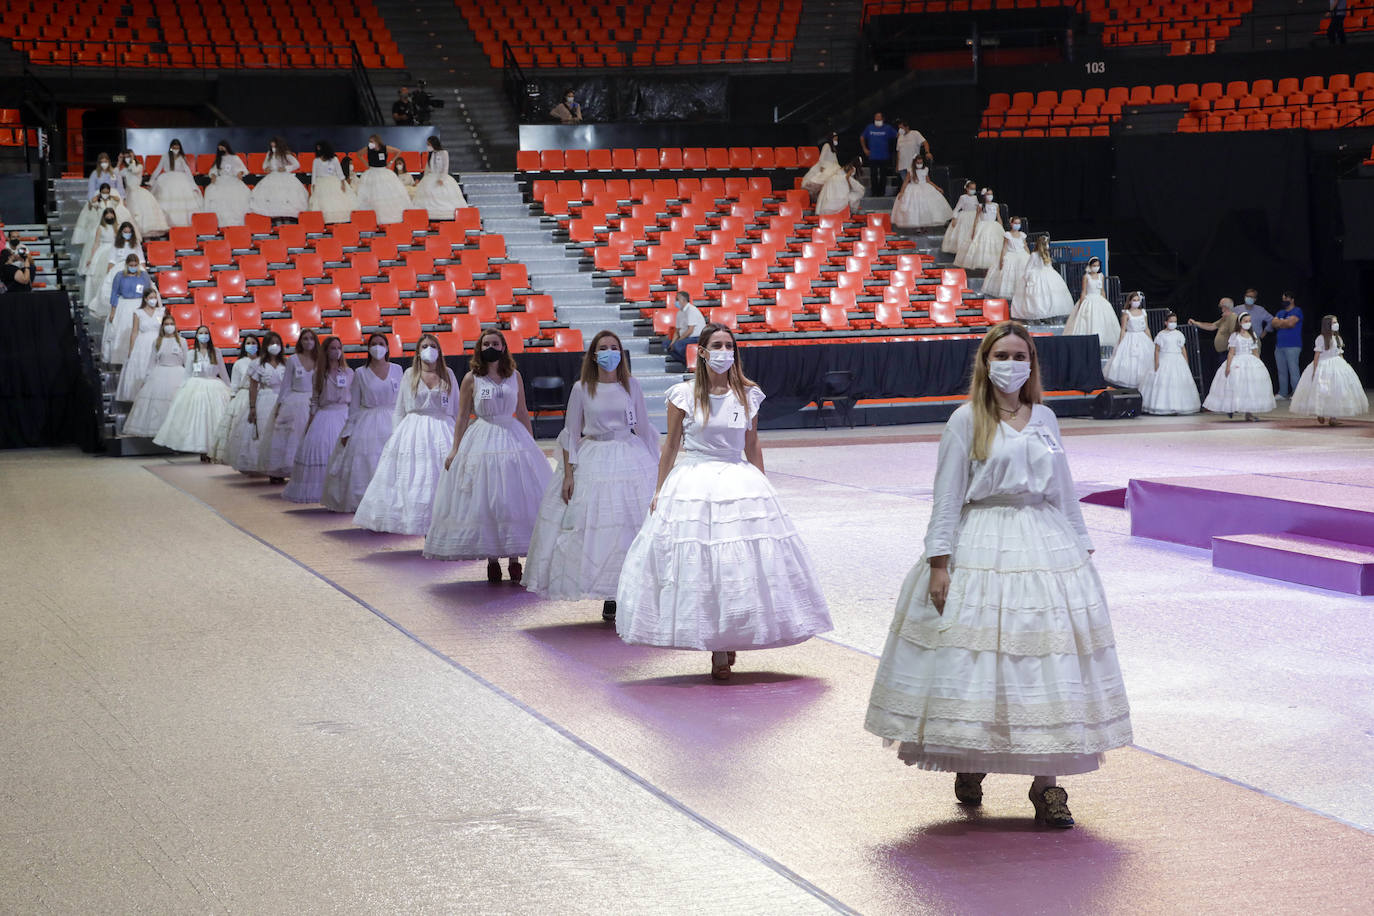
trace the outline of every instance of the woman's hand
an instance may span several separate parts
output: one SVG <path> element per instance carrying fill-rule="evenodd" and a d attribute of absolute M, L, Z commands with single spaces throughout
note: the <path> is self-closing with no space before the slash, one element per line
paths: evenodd
<path fill-rule="evenodd" d="M 569 503 L 574 489 L 574 479 L 570 472 L 565 471 L 565 475 L 562 485 L 562 498 L 565 504 Z"/>
<path fill-rule="evenodd" d="M 457 454 L 457 450 L 452 450 L 445 459 L 444 466 L 445 470 L 449 469 Z"/>
<path fill-rule="evenodd" d="M 652 515 L 656 510 L 658 496 L 656 492 L 650 504 L 649 510 Z"/>
<path fill-rule="evenodd" d="M 931 567 L 929 590 L 929 597 L 938 614 L 942 615 L 950 585 L 950 577 L 947 567 Z"/>

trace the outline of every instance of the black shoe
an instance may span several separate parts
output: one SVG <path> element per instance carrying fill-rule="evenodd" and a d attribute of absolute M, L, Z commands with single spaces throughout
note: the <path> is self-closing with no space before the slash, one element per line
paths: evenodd
<path fill-rule="evenodd" d="M 615 600 L 607 600 L 603 602 L 602 619 L 607 622 L 614 622 L 616 618 L 617 605 Z"/>
<path fill-rule="evenodd" d="M 514 584 L 519 584 L 522 579 L 523 570 L 520 562 L 513 558 L 508 561 L 508 573 L 510 581 Z"/>
<path fill-rule="evenodd" d="M 1061 786 L 1050 786 L 1038 794 L 1032 786 L 1029 797 L 1034 807 L 1036 820 L 1057 828 L 1072 828 L 1075 822 L 1067 805 L 1067 793 Z"/>
<path fill-rule="evenodd" d="M 496 584 L 502 582 L 502 572 L 498 561 L 494 559 L 489 559 L 487 569 L 487 579 L 489 583 Z"/>
<path fill-rule="evenodd" d="M 982 801 L 982 793 L 981 784 L 986 774 L 982 773 L 957 773 L 954 788 L 956 799 L 962 804 L 973 806 L 980 805 Z"/>

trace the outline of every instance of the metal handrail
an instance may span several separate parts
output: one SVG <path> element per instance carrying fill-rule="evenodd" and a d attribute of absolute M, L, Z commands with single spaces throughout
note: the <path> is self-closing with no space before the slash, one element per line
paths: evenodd
<path fill-rule="evenodd" d="M 377 98 L 366 68 L 363 63 L 361 54 L 355 42 L 350 41 L 351 61 L 351 73 L 360 104 L 371 124 L 379 126 L 383 125 L 383 113 Z"/>
<path fill-rule="evenodd" d="M 523 121 L 526 111 L 527 98 L 524 89 L 526 82 L 523 70 L 510 44 L 503 40 L 502 45 L 503 73 L 503 87 L 516 112 L 517 120 Z"/>

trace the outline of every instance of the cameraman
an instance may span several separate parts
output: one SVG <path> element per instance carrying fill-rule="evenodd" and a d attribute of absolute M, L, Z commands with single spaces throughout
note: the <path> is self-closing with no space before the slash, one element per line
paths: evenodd
<path fill-rule="evenodd" d="M 31 292 L 34 270 L 26 247 L 21 246 L 16 249 L 5 248 L 0 250 L 0 282 L 8 293 Z"/>
<path fill-rule="evenodd" d="M 429 125 L 431 121 L 432 108 L 444 107 L 444 101 L 433 97 L 427 90 L 427 84 L 425 80 L 420 80 L 416 89 L 410 96 L 414 113 L 414 124 L 421 125 Z"/>
<path fill-rule="evenodd" d="M 398 126 L 412 126 L 416 125 L 415 109 L 410 97 L 409 89 L 403 86 L 398 89 L 398 96 L 392 107 L 393 122 Z"/>

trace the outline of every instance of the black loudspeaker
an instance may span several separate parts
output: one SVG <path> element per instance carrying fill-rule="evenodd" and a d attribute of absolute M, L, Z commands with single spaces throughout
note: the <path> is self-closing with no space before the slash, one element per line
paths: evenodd
<path fill-rule="evenodd" d="M 1093 402 L 1092 417 L 1099 420 L 1112 419 L 1132 418 L 1139 415 L 1142 407 L 1142 397 L 1138 390 L 1125 388 L 1108 388 L 1097 395 Z"/>

